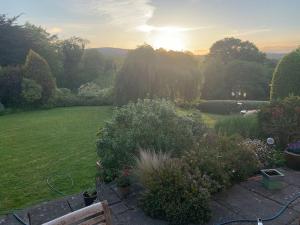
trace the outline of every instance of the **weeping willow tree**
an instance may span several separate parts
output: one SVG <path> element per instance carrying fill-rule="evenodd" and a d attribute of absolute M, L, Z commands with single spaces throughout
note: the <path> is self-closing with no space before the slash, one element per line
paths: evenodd
<path fill-rule="evenodd" d="M 199 97 L 201 78 L 197 60 L 191 54 L 180 52 L 168 51 L 162 50 L 164 49 L 154 50 L 150 45 L 144 45 L 129 53 L 116 79 L 115 89 L 116 97 L 116 103 L 120 105 L 125 104 L 130 101 L 134 101 L 140 98 L 142 99 L 146 97 L 162 97 L 171 99 L 175 99 L 179 98 L 185 100 L 191 100 Z"/>

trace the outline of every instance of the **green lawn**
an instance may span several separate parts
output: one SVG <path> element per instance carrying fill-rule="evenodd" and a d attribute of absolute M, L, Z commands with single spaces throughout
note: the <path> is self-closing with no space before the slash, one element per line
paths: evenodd
<path fill-rule="evenodd" d="M 47 200 L 59 197 L 59 195 L 50 190 L 46 183 L 46 179 L 56 173 L 61 174 L 69 174 L 74 180 L 74 185 L 72 188 L 68 179 L 60 178 L 60 182 L 58 182 L 59 177 L 54 181 L 59 189 L 67 194 L 77 193 L 89 187 L 94 187 L 95 169 L 95 162 L 97 158 L 95 144 L 97 131 L 103 125 L 104 121 L 111 117 L 112 107 L 73 107 L 71 108 L 58 108 L 54 109 L 19 113 L 10 115 L 0 116 L 0 213 L 15 208 L 28 206 L 43 200 Z"/>

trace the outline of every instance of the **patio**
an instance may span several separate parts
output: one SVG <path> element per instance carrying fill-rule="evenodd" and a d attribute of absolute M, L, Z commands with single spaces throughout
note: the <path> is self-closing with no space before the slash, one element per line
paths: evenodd
<path fill-rule="evenodd" d="M 287 169 L 278 169 L 285 174 L 283 188 L 279 190 L 275 190 L 271 191 L 264 188 L 261 184 L 261 176 L 254 177 L 240 184 L 235 185 L 230 189 L 224 192 L 215 195 L 211 203 L 212 213 L 212 219 L 208 225 L 215 225 L 221 222 L 233 219 L 247 219 L 264 218 L 272 216 L 287 202 L 300 192 L 300 172 Z M 115 184 L 98 186 L 102 190 L 100 198 L 108 200 L 112 213 L 113 221 L 115 225 L 166 225 L 167 223 L 163 221 L 155 220 L 145 215 L 137 206 L 137 196 L 141 189 L 138 185 L 133 185 L 131 194 L 128 198 L 123 200 L 118 196 Z M 31 221 L 32 225 L 37 225 L 48 221 L 78 209 L 84 207 L 83 198 L 80 194 L 44 203 L 28 208 L 16 213 L 26 222 L 28 222 L 27 212 L 30 212 Z M 299 225 L 300 213 L 300 200 L 297 200 L 276 220 L 269 222 L 264 222 L 264 224 L 281 225 Z M 19 225 L 20 223 L 11 214 L 0 218 L 0 225 Z"/>

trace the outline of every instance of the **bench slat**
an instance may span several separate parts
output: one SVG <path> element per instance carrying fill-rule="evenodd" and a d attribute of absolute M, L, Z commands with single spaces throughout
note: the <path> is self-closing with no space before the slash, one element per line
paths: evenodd
<path fill-rule="evenodd" d="M 88 225 L 101 224 L 106 225 L 105 221 L 105 217 L 104 215 L 100 215 L 100 216 L 95 217 L 87 220 L 80 223 L 78 224 L 81 225 Z"/>
<path fill-rule="evenodd" d="M 44 225 L 66 225 L 74 223 L 84 219 L 90 216 L 100 213 L 104 211 L 102 203 L 97 203 L 92 205 L 78 210 L 74 212 L 70 213 L 58 218 L 43 224 Z"/>

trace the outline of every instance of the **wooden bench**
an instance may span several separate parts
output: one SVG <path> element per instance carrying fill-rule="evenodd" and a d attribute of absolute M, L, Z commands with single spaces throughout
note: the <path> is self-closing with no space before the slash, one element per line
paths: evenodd
<path fill-rule="evenodd" d="M 112 225 L 112 223 L 110 211 L 107 201 L 103 201 L 81 209 L 70 213 L 58 218 L 43 224 L 44 225 L 74 225 L 72 224 L 81 225 Z"/>

